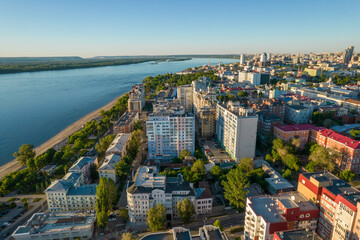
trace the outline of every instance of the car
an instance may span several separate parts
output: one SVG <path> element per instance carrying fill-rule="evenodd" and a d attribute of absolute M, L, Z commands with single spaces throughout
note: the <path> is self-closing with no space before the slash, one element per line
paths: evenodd
<path fill-rule="evenodd" d="M 9 226 L 11 224 L 9 222 L 5 222 L 4 221 L 3 226 Z"/>
<path fill-rule="evenodd" d="M 107 220 L 110 222 L 116 221 L 116 217 L 114 218 L 112 217 Z"/>

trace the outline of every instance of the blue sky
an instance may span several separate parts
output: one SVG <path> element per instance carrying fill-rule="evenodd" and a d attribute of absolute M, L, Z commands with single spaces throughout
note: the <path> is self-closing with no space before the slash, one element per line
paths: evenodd
<path fill-rule="evenodd" d="M 236 0 L 232 1 L 174 0 L 112 0 L 0 0 L 0 57 L 33 56 L 80 56 L 85 57 L 119 55 L 192 54 L 228 54 L 271 52 L 271 53 L 342 51 L 349 45 L 354 45 L 356 53 L 360 47 L 360 0 L 304 0 L 300 1 L 288 0 Z"/>

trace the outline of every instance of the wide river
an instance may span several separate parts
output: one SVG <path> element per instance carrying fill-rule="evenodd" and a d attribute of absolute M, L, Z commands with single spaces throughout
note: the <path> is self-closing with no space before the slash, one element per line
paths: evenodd
<path fill-rule="evenodd" d="M 129 91 L 134 84 L 141 83 L 145 77 L 168 73 L 174 73 L 190 67 L 201 66 L 209 62 L 213 65 L 219 62 L 226 63 L 236 62 L 236 59 L 193 58 L 193 60 L 172 62 L 161 62 L 157 64 L 143 63 L 126 65 L 92 68 L 24 73 L 8 74 L 0 74 L 0 166 L 13 159 L 13 154 L 24 142 L 39 146 L 77 120 L 91 112 L 103 106 L 117 97 Z"/>

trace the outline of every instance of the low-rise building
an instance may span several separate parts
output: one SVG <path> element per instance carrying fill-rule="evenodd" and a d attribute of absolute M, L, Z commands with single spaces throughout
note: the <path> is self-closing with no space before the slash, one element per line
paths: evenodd
<path fill-rule="evenodd" d="M 290 142 L 294 139 L 299 139 L 300 141 L 300 148 L 304 148 L 305 144 L 309 142 L 310 141 L 315 141 L 314 137 L 316 136 L 316 132 L 321 129 L 326 129 L 322 127 L 317 127 L 313 125 L 309 124 L 295 124 L 293 125 L 284 125 L 280 126 L 280 125 L 274 127 L 274 134 L 275 138 L 279 138 L 286 142 Z"/>
<path fill-rule="evenodd" d="M 309 228 L 315 231 L 319 214 L 319 209 L 316 207 L 309 201 L 300 194 L 296 192 L 288 192 L 273 196 L 260 196 L 247 198 L 245 218 L 245 225 L 244 229 L 245 235 L 245 239 L 256 240 L 254 239 L 272 240 L 275 232 L 289 230 Z"/>
<path fill-rule="evenodd" d="M 269 175 L 265 179 L 267 183 L 267 190 L 272 194 L 277 194 L 285 192 L 289 192 L 295 190 L 293 185 L 288 181 L 281 176 L 281 174 L 271 167 L 270 164 L 265 161 L 262 161 L 262 168 L 264 171 L 266 175 Z"/>
<path fill-rule="evenodd" d="M 283 231 L 275 232 L 273 239 L 274 240 L 322 240 L 316 233 L 316 232 L 310 229 L 297 229 L 299 230 L 295 230 Z"/>
<path fill-rule="evenodd" d="M 201 214 L 208 214 L 212 212 L 212 210 L 213 200 L 211 191 L 210 186 L 208 182 L 203 181 L 199 183 L 199 187 L 194 189 L 195 193 L 195 203 L 194 205 L 196 214 L 200 215 Z"/>
<path fill-rule="evenodd" d="M 35 213 L 24 225 L 20 226 L 16 229 L 12 235 L 13 238 L 19 240 L 37 239 L 41 240 L 56 239 L 60 240 L 75 239 L 91 239 L 93 235 L 94 225 L 95 219 L 95 215 L 92 215 L 80 213 L 73 213 L 59 213 L 55 214 L 43 213 Z"/>
<path fill-rule="evenodd" d="M 57 167 L 57 165 L 47 165 L 43 167 L 40 171 L 41 172 L 43 172 L 51 176 L 53 173 L 54 175 L 55 170 Z"/>
<path fill-rule="evenodd" d="M 115 167 L 116 163 L 120 161 L 120 156 L 116 154 L 110 154 L 112 155 L 107 155 L 98 170 L 99 174 L 99 178 L 103 177 L 112 179 L 116 184 L 117 181 Z"/>
<path fill-rule="evenodd" d="M 77 185 L 69 180 L 64 180 L 62 179 L 53 181 L 50 185 L 45 191 L 45 193 L 47 198 L 48 208 L 50 212 L 78 211 L 94 210 L 96 205 L 96 184 L 84 185 Z"/>
<path fill-rule="evenodd" d="M 90 176 L 90 167 L 94 162 L 94 160 L 90 157 L 81 157 L 69 168 L 69 172 L 81 172 L 84 176 L 84 180 L 87 184 Z"/>
<path fill-rule="evenodd" d="M 105 153 L 105 155 L 110 155 L 115 154 L 120 156 L 121 157 L 125 156 L 126 154 L 126 147 L 131 134 L 129 133 L 118 133 L 112 142 L 109 146 Z"/>

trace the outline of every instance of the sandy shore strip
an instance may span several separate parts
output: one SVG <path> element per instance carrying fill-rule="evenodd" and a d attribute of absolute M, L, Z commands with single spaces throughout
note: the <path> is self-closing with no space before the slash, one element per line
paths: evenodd
<path fill-rule="evenodd" d="M 126 93 L 116 98 L 104 106 L 88 114 L 67 127 L 49 140 L 34 149 L 37 155 L 41 154 L 45 152 L 50 148 L 65 140 L 66 138 L 82 128 L 85 123 L 100 116 L 100 110 L 107 111 L 116 104 L 117 100 L 127 94 L 127 93 Z M 14 171 L 18 170 L 22 167 L 20 163 L 14 159 L 8 163 L 0 167 L 0 179 L 1 179 L 10 173 Z"/>

